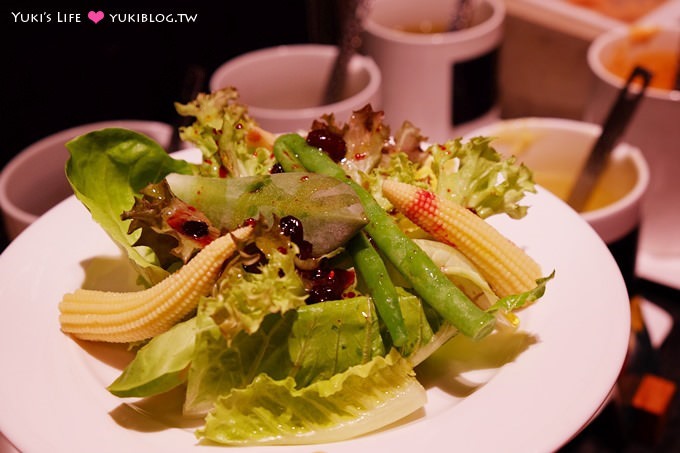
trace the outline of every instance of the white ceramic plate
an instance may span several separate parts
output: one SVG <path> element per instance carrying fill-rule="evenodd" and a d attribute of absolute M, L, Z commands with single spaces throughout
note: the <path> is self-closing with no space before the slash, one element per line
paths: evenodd
<path fill-rule="evenodd" d="M 556 198 L 542 190 L 528 198 L 529 215 L 521 221 L 494 219 L 496 226 L 540 262 L 546 274 L 555 268 L 557 277 L 549 283 L 545 297 L 521 314 L 521 332 L 503 342 L 494 336 L 474 346 L 462 338 L 453 340 L 416 370 L 429 393 L 425 408 L 402 422 L 381 431 L 353 440 L 325 445 L 307 446 L 301 450 L 333 453 L 388 450 L 398 452 L 457 450 L 468 452 L 539 452 L 556 450 L 580 430 L 605 402 L 624 361 L 629 331 L 629 308 L 624 285 L 613 259 L 595 232 L 578 215 Z M 58 304 L 63 294 L 82 286 L 85 276 L 96 272 L 102 283 L 118 286 L 122 261 L 117 248 L 73 196 L 52 209 L 12 242 L 0 257 L 0 364 L 0 429 L 22 452 L 184 452 L 214 447 L 198 446 L 190 426 L 174 427 L 178 402 L 170 399 L 146 407 L 150 415 L 140 413 L 107 392 L 105 387 L 118 375 L 130 355 L 122 348 L 76 342 L 59 331 Z M 250 451 L 301 451 L 300 447 L 246 448 Z"/>

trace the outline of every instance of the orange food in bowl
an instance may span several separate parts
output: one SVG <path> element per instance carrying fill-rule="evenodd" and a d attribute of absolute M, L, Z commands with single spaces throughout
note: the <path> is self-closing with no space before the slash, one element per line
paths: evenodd
<path fill-rule="evenodd" d="M 675 75 L 678 70 L 678 54 L 667 51 L 649 51 L 640 53 L 632 57 L 624 53 L 619 53 L 606 63 L 607 69 L 619 77 L 625 80 L 636 65 L 641 65 L 650 71 L 653 75 L 649 86 L 661 89 L 669 90 L 673 89 L 674 85 Z"/>
<path fill-rule="evenodd" d="M 586 8 L 590 9 L 606 16 L 622 21 L 630 23 L 634 22 L 655 9 L 668 0 L 569 0 L 570 3 Z"/>
<path fill-rule="evenodd" d="M 657 48 L 650 44 L 658 29 L 642 27 L 633 27 L 627 40 L 623 41 L 611 54 L 608 59 L 603 59 L 603 64 L 611 73 L 624 80 L 628 77 L 632 70 L 637 65 L 642 66 L 651 72 L 653 76 L 650 82 L 650 87 L 666 90 L 674 89 L 676 75 L 680 69 L 680 51 L 675 51 Z"/>

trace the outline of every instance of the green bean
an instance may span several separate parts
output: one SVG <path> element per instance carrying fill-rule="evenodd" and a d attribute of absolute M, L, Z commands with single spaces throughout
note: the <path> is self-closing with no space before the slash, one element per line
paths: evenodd
<path fill-rule="evenodd" d="M 274 156 L 276 160 L 281 166 L 285 172 L 296 172 L 305 171 L 304 167 L 286 144 L 286 141 L 281 141 L 277 140 L 274 144 L 273 149 Z M 301 136 L 297 135 L 300 139 L 305 140 Z"/>
<path fill-rule="evenodd" d="M 364 228 L 378 248 L 404 277 L 420 297 L 463 334 L 475 339 L 482 338 L 493 330 L 496 318 L 478 307 L 458 288 L 448 278 L 420 247 L 407 237 L 391 217 L 377 202 L 370 193 L 346 175 L 341 166 L 337 164 L 325 153 L 319 149 L 308 145 L 302 136 L 295 134 L 286 134 L 277 138 L 278 146 L 287 148 L 303 165 L 309 171 L 334 177 L 348 184 L 354 189 L 362 203 L 369 222 Z"/>
<path fill-rule="evenodd" d="M 382 259 L 366 235 L 361 232 L 351 239 L 348 245 L 348 250 L 352 256 L 357 273 L 362 279 L 380 316 L 388 330 L 395 346 L 403 346 L 407 339 L 407 332 L 400 306 L 397 292 L 389 276 L 388 272 Z M 304 143 L 304 139 L 297 134 L 284 140 L 276 141 L 274 145 L 274 154 L 276 159 L 286 172 L 305 171 L 306 169 L 288 146 L 291 142 Z"/>
<path fill-rule="evenodd" d="M 278 161 L 280 155 L 285 160 L 295 162 L 307 170 L 312 172 L 334 177 L 344 182 L 351 181 L 342 168 L 333 162 L 327 154 L 320 150 L 307 144 L 305 138 L 295 133 L 280 135 L 274 143 L 274 154 Z M 299 154 L 302 150 L 304 153 L 304 162 Z M 285 169 L 285 164 L 281 164 Z"/>
<path fill-rule="evenodd" d="M 366 286 L 380 317 L 389 331 L 394 346 L 403 346 L 407 340 L 407 332 L 400 306 L 398 293 L 392 282 L 385 264 L 365 233 L 361 231 L 349 241 L 348 250 L 353 259 L 356 271 Z"/>

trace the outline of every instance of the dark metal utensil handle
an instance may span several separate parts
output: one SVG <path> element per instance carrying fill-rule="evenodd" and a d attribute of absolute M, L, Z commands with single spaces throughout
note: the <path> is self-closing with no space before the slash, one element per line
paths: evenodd
<path fill-rule="evenodd" d="M 472 7 L 471 0 L 459 0 L 454 10 L 453 20 L 449 26 L 448 31 L 457 31 L 462 29 L 467 28 L 470 17 L 472 13 Z"/>
<path fill-rule="evenodd" d="M 577 211 L 582 211 L 603 169 L 612 150 L 619 140 L 630 121 L 652 77 L 651 73 L 644 68 L 636 65 L 619 94 L 602 128 L 602 132 L 592 149 L 581 173 L 568 199 L 568 204 Z M 640 79 L 641 85 L 635 84 L 636 79 Z"/>
<path fill-rule="evenodd" d="M 337 102 L 341 100 L 346 83 L 348 74 L 347 74 L 349 62 L 361 43 L 362 22 L 363 18 L 365 0 L 348 0 L 338 3 L 342 9 L 341 16 L 342 17 L 340 42 L 338 46 L 338 54 L 334 62 L 324 95 L 323 104 L 329 104 Z"/>

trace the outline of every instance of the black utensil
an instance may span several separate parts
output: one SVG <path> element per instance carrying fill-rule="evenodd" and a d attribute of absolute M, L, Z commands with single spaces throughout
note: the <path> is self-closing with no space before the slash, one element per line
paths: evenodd
<path fill-rule="evenodd" d="M 647 88 L 652 77 L 651 73 L 643 67 L 636 66 L 632 71 L 620 92 L 603 125 L 601 133 L 590 153 L 586 162 L 567 201 L 572 208 L 579 211 L 583 209 L 593 189 L 606 164 L 609 155 L 622 136 Z M 640 79 L 641 84 L 635 84 L 636 79 Z"/>
<path fill-rule="evenodd" d="M 680 47 L 678 50 L 678 54 L 676 64 L 677 62 L 676 70 L 676 74 L 675 78 L 674 89 L 680 91 Z"/>
<path fill-rule="evenodd" d="M 330 104 L 338 101 L 342 99 L 347 77 L 347 68 L 350 60 L 361 44 L 362 21 L 364 10 L 364 0 L 346 0 L 338 3 L 342 9 L 341 14 L 341 23 L 339 48 L 326 89 L 324 97 L 324 104 Z"/>
<path fill-rule="evenodd" d="M 472 4 L 471 0 L 459 0 L 454 10 L 454 14 L 450 24 L 447 31 L 457 31 L 462 29 L 467 28 L 470 18 L 472 10 Z"/>

